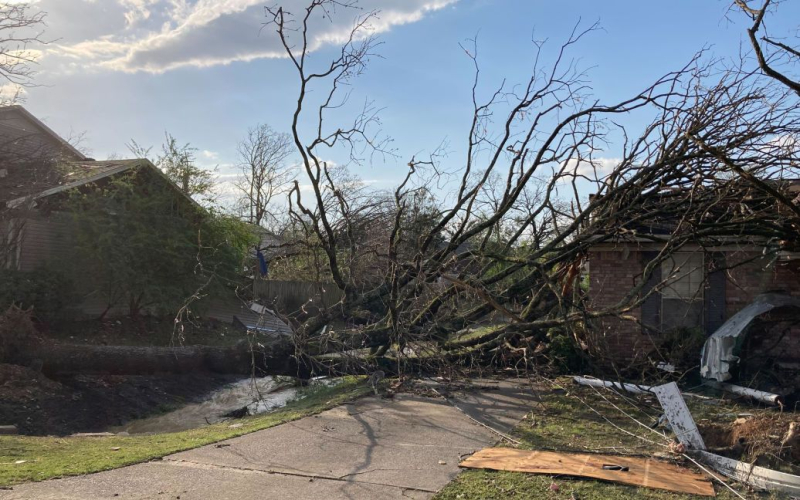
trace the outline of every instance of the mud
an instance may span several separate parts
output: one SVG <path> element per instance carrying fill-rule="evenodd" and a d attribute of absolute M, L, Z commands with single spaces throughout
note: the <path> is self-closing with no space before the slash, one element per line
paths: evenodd
<path fill-rule="evenodd" d="M 0 364 L 0 425 L 16 425 L 22 435 L 65 435 L 81 432 L 101 432 L 111 427 L 120 426 L 133 420 L 165 413 L 188 404 L 201 402 L 209 392 L 234 382 L 241 377 L 201 373 L 186 375 L 130 376 L 93 375 L 80 375 L 50 379 L 32 369 L 16 365 Z"/>

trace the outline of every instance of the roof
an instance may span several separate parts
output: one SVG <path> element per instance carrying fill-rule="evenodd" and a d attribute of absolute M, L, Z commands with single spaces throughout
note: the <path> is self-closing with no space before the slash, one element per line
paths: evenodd
<path fill-rule="evenodd" d="M 62 146 L 66 152 L 68 152 L 78 160 L 85 160 L 89 159 L 68 142 L 56 133 L 40 120 L 28 111 L 21 105 L 0 106 L 0 114 L 16 111 L 23 115 L 23 117 L 35 126 L 38 130 L 51 138 Z"/>
<path fill-rule="evenodd" d="M 33 195 L 19 198 L 7 202 L 8 208 L 13 208 L 28 200 L 38 200 L 107 178 L 140 167 L 148 168 L 174 188 L 180 194 L 195 206 L 200 207 L 197 202 L 181 190 L 157 167 L 147 159 L 125 159 L 121 160 L 114 160 L 100 161 L 90 160 L 67 163 L 70 172 L 65 176 L 65 180 L 72 181 L 40 192 Z"/>

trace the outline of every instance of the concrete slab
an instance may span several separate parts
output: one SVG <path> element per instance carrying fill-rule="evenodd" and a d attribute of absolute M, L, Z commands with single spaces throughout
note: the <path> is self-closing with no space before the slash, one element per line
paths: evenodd
<path fill-rule="evenodd" d="M 0 491 L 0 499 L 40 499 L 170 498 L 193 499 L 306 498 L 323 497 L 327 500 L 343 498 L 429 498 L 457 475 L 459 459 L 498 441 L 498 435 L 473 421 L 467 415 L 506 433 L 528 411 L 535 399 L 531 389 L 514 384 L 495 384 L 489 388 L 449 393 L 448 397 L 460 410 L 447 401 L 401 394 L 390 400 L 368 398 L 293 422 L 226 441 L 222 447 L 212 445 L 169 456 L 163 460 L 91 475 L 16 486 L 12 491 Z"/>
<path fill-rule="evenodd" d="M 11 500 L 114 500 L 123 499 L 142 500 L 146 499 L 217 500 L 243 500 L 323 498 L 327 500 L 368 500 L 423 499 L 431 497 L 431 493 L 367 483 L 360 481 L 338 481 L 224 468 L 178 466 L 170 463 L 152 462 L 90 475 L 63 479 L 14 487 L 13 491 L 0 491 L 0 498 Z"/>
<path fill-rule="evenodd" d="M 435 492 L 441 487 L 443 476 L 452 479 L 458 471 L 456 465 L 460 459 L 496 441 L 497 437 L 488 430 L 473 423 L 444 401 L 401 395 L 392 400 L 363 400 L 308 418 L 227 441 L 225 448 L 205 447 L 173 455 L 167 459 L 209 465 L 222 465 L 253 469 L 268 472 L 281 472 L 337 479 L 356 478 L 364 481 Z"/>

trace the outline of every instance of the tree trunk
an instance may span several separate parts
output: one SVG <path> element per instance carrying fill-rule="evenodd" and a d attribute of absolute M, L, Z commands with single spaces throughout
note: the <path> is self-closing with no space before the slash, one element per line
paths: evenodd
<path fill-rule="evenodd" d="M 254 372 L 258 375 L 284 375 L 305 378 L 310 377 L 310 370 L 297 361 L 288 347 L 284 346 L 251 351 L 247 342 L 241 342 L 235 346 L 223 348 L 202 346 L 178 347 L 93 346 L 44 342 L 21 351 L 14 361 L 24 364 L 29 364 L 40 359 L 45 374 L 94 373 L 123 374 L 188 373 L 203 371 L 219 373 L 248 375 Z"/>

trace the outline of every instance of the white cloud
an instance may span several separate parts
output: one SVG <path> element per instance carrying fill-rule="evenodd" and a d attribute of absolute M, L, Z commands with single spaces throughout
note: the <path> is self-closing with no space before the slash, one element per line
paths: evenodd
<path fill-rule="evenodd" d="M 119 71 L 160 73 L 185 66 L 204 67 L 265 58 L 284 58 L 284 52 L 271 27 L 266 27 L 265 0 L 118 0 L 116 15 L 124 18 L 126 28 L 87 39 L 63 42 L 55 47 L 54 52 L 81 62 L 87 67 L 100 67 Z M 374 10 L 380 11 L 370 24 L 371 33 L 383 33 L 396 26 L 419 21 L 428 13 L 455 4 L 459 0 L 362 0 L 358 9 L 338 9 L 332 20 L 319 14 L 311 20 L 310 32 L 316 34 L 310 41 L 311 50 L 316 50 L 327 44 L 341 43 L 349 33 L 356 16 Z M 285 0 L 281 3 L 287 11 L 301 12 L 307 4 L 307 0 Z M 96 2 L 97 10 L 104 6 L 106 2 Z M 51 3 L 64 0 L 44 0 Z"/>
<path fill-rule="evenodd" d="M 215 161 L 219 159 L 219 153 L 207 150 L 202 150 L 201 153 L 202 157 L 209 160 Z"/>
<path fill-rule="evenodd" d="M 620 158 L 598 157 L 587 158 L 571 158 L 561 165 L 563 169 L 562 175 L 571 177 L 576 176 L 585 177 L 591 180 L 601 180 L 610 174 L 622 161 Z"/>
<path fill-rule="evenodd" d="M 0 104 L 2 105 L 13 104 L 23 97 L 26 92 L 25 88 L 23 86 L 10 82 L 0 86 Z"/>
<path fill-rule="evenodd" d="M 149 19 L 151 15 L 151 8 L 161 0 L 119 0 L 120 5 L 127 9 L 124 14 L 127 26 L 134 26 L 137 22 Z"/>

